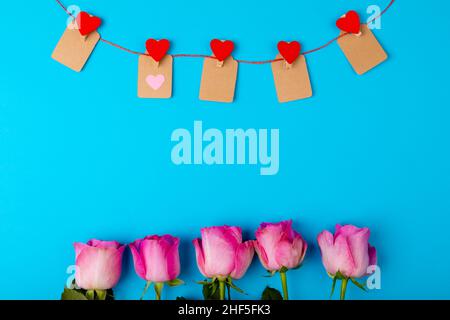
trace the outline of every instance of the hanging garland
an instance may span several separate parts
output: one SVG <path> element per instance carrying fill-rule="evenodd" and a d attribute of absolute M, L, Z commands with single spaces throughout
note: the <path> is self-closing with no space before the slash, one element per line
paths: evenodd
<path fill-rule="evenodd" d="M 339 35 L 319 47 L 302 52 L 301 44 L 296 41 L 280 41 L 277 46 L 279 53 L 274 59 L 262 60 L 250 60 L 236 59 L 231 56 L 235 45 L 232 41 L 213 39 L 210 44 L 213 55 L 180 53 L 169 55 L 170 43 L 167 39 L 148 39 L 146 43 L 146 52 L 135 51 L 101 37 L 97 31 L 103 22 L 100 18 L 83 11 L 76 16 L 66 8 L 60 0 L 55 0 L 58 5 L 72 18 L 72 22 L 67 28 L 54 51 L 52 57 L 59 62 L 76 71 L 81 71 L 99 41 L 131 54 L 139 56 L 138 83 L 138 96 L 142 98 L 171 98 L 172 92 L 173 58 L 204 58 L 204 62 L 200 92 L 200 99 L 219 102 L 233 102 L 238 68 L 238 64 L 252 64 L 256 65 L 271 64 L 279 102 L 285 102 L 303 99 L 313 96 L 306 61 L 306 56 L 326 48 L 337 41 L 355 71 L 360 75 L 365 73 L 386 60 L 387 55 L 367 25 L 377 20 L 389 10 L 396 0 L 391 0 L 384 10 L 365 24 L 361 24 L 360 17 L 356 11 L 349 11 L 337 20 L 336 25 L 341 31 Z"/>

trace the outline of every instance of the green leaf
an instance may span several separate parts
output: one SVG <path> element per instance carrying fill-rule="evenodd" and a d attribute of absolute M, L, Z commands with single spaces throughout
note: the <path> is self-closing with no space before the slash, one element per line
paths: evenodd
<path fill-rule="evenodd" d="M 164 283 L 154 283 L 154 288 L 156 296 L 156 300 L 161 300 L 162 296 L 162 292 L 164 287 Z"/>
<path fill-rule="evenodd" d="M 65 288 L 64 291 L 61 296 L 61 300 L 88 300 L 84 294 L 78 291 L 79 290 Z"/>
<path fill-rule="evenodd" d="M 105 290 L 95 290 L 95 292 L 97 296 L 97 300 L 102 300 L 102 301 L 106 300 L 107 295 L 107 291 Z"/>
<path fill-rule="evenodd" d="M 106 299 L 107 301 L 111 301 L 115 300 L 113 289 L 110 289 L 106 291 Z"/>
<path fill-rule="evenodd" d="M 213 281 L 211 285 L 210 285 L 212 289 L 211 293 L 213 294 L 211 295 L 215 295 L 215 294 L 218 290 L 220 286 L 219 283 L 219 281 L 214 281 L 214 283 Z M 220 294 L 219 295 L 220 297 Z"/>
<path fill-rule="evenodd" d="M 226 284 L 233 289 L 240 293 L 245 294 L 245 292 L 241 289 L 237 287 L 237 286 L 233 284 L 232 279 L 231 277 L 228 277 L 226 281 Z"/>
<path fill-rule="evenodd" d="M 107 289 L 107 295 L 106 300 L 109 301 L 115 300 L 113 289 L 109 289 L 108 291 Z"/>
<path fill-rule="evenodd" d="M 331 287 L 330 299 L 331 299 L 334 293 L 337 280 L 337 277 L 333 277 L 332 288 Z"/>
<path fill-rule="evenodd" d="M 86 298 L 89 300 L 95 300 L 95 291 L 93 290 L 88 290 L 86 293 Z"/>
<path fill-rule="evenodd" d="M 176 280 L 168 281 L 167 283 L 170 287 L 174 287 L 179 286 L 184 284 L 184 280 L 183 282 L 181 279 L 174 279 Z"/>
<path fill-rule="evenodd" d="M 263 292 L 262 295 L 261 300 L 283 300 L 283 298 L 280 292 L 277 290 L 268 286 L 267 286 Z"/>
<path fill-rule="evenodd" d="M 89 294 L 88 291 L 80 288 L 76 289 L 65 288 L 63 293 L 61 296 L 61 300 L 90 300 L 90 298 L 99 300 L 106 300 L 110 301 L 115 300 L 114 295 L 114 293 L 112 289 L 104 290 L 90 290 Z"/>
<path fill-rule="evenodd" d="M 359 288 L 364 291 L 368 291 L 367 290 L 364 285 L 360 283 L 353 278 L 350 278 L 350 279 L 352 282 L 354 284 Z"/>
<path fill-rule="evenodd" d="M 220 300 L 220 293 L 218 289 L 218 285 L 217 281 L 203 285 L 203 291 L 202 289 L 203 295 L 205 300 Z"/>
<path fill-rule="evenodd" d="M 149 288 L 152 283 L 151 281 L 147 281 L 142 293 L 140 298 L 141 302 L 143 300 L 145 296 L 148 291 Z"/>

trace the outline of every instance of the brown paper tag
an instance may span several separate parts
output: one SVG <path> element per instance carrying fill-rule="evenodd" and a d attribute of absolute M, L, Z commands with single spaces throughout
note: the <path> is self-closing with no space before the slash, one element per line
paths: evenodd
<path fill-rule="evenodd" d="M 72 28 L 68 27 L 65 31 L 52 54 L 53 59 L 75 71 L 80 72 L 88 60 L 94 49 L 100 39 L 100 36 L 98 32 L 93 32 L 86 37 L 83 37 L 76 28 Z"/>
<path fill-rule="evenodd" d="M 146 55 L 142 55 L 139 57 L 138 76 L 138 97 L 143 98 L 171 98 L 172 94 L 173 63 L 173 57 L 170 55 L 165 55 L 162 60 L 158 63 L 152 58 Z"/>
<path fill-rule="evenodd" d="M 345 36 L 338 39 L 338 43 L 347 58 L 355 71 L 358 75 L 362 75 L 372 69 L 386 60 L 388 56 L 366 24 L 362 24 L 361 29 L 362 35 L 358 36 L 351 34 Z"/>
<path fill-rule="evenodd" d="M 272 65 L 272 70 L 278 99 L 280 103 L 304 99 L 312 96 L 312 90 L 306 60 L 304 55 L 300 55 L 289 67 L 285 60 L 273 62 Z M 277 55 L 275 59 L 280 59 L 282 55 Z"/>
<path fill-rule="evenodd" d="M 205 58 L 203 67 L 199 99 L 202 100 L 220 102 L 226 102 L 230 103 L 234 101 L 234 96 L 237 76 L 238 68 L 238 63 L 231 56 L 224 60 L 222 67 L 218 66 L 218 60 L 210 58 Z"/>

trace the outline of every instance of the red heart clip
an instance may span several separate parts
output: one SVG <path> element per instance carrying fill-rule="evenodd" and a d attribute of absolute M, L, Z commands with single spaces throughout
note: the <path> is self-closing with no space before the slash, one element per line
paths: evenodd
<path fill-rule="evenodd" d="M 353 11 L 348 11 L 345 16 L 337 20 L 336 25 L 339 29 L 345 32 L 355 34 L 359 34 L 361 30 L 361 27 L 360 18 L 357 12 Z"/>
<path fill-rule="evenodd" d="M 234 49 L 234 44 L 233 42 L 229 40 L 223 41 L 216 39 L 215 39 L 211 41 L 210 45 L 214 55 L 219 61 L 223 61 L 228 57 L 229 57 Z"/>
<path fill-rule="evenodd" d="M 146 43 L 146 46 L 148 54 L 157 62 L 158 62 L 165 56 L 168 51 L 170 47 L 170 42 L 166 39 L 157 40 L 153 39 L 148 39 Z"/>
<path fill-rule="evenodd" d="M 283 58 L 285 59 L 288 64 L 291 64 L 297 59 L 300 54 L 301 50 L 301 46 L 299 42 L 295 41 L 289 42 L 284 41 L 280 41 L 278 44 L 278 49 Z"/>
<path fill-rule="evenodd" d="M 102 22 L 103 21 L 99 18 L 91 15 L 86 12 L 82 11 L 78 15 L 76 19 L 77 26 L 79 31 L 82 36 L 86 36 L 95 31 L 99 28 Z"/>

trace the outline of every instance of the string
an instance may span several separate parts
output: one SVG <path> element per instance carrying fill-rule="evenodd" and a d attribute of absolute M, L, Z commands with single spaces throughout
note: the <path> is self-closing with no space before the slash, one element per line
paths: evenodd
<path fill-rule="evenodd" d="M 118 44 L 100 37 L 100 41 L 111 46 L 126 52 L 136 55 L 148 55 L 147 53 L 135 51 L 122 46 Z M 329 46 L 341 38 L 345 36 L 349 35 L 349 33 L 342 33 L 342 34 L 330 40 L 324 44 L 314 49 L 309 50 L 302 53 L 304 55 L 308 55 L 321 50 Z M 275 62 L 284 60 L 282 57 L 277 59 L 265 60 L 258 61 L 250 60 L 245 60 L 235 59 L 238 63 L 247 64 L 260 65 L 265 64 L 269 64 Z M 214 56 L 198 54 L 173 54 L 172 57 L 175 58 L 207 58 L 216 59 Z M 385 9 L 381 11 L 379 15 L 378 15 L 366 23 L 369 24 L 375 21 L 385 14 L 391 7 L 394 4 L 395 0 L 390 0 L 390 2 Z M 71 17 L 75 19 L 74 15 L 68 10 L 60 0 L 55 0 L 60 7 Z"/>

